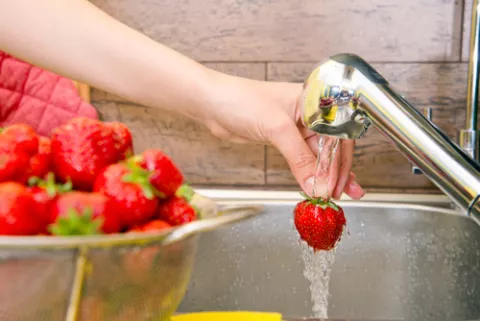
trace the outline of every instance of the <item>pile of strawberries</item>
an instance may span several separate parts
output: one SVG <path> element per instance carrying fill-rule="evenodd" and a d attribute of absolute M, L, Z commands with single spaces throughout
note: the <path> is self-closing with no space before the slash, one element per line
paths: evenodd
<path fill-rule="evenodd" d="M 84 235 L 155 231 L 187 223 L 196 220 L 198 212 L 188 201 L 194 192 L 185 183 L 182 173 L 169 157 L 157 149 L 149 149 L 138 155 L 133 154 L 132 134 L 125 124 L 117 122 L 103 122 L 78 116 L 55 129 L 50 138 L 39 136 L 29 125 L 17 124 L 3 128 L 0 134 L 0 235 Z"/>

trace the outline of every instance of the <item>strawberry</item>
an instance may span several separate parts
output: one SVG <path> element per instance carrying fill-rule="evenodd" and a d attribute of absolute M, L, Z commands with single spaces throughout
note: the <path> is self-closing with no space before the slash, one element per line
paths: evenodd
<path fill-rule="evenodd" d="M 137 162 L 144 168 L 152 172 L 150 179 L 151 184 L 159 191 L 163 193 L 168 197 L 174 195 L 178 188 L 182 185 L 184 178 L 181 172 L 170 158 L 161 151 L 157 149 L 147 149 L 142 154 L 134 157 Z"/>
<path fill-rule="evenodd" d="M 53 131 L 51 144 L 54 172 L 58 178 L 64 181 L 71 180 L 74 187 L 81 190 L 91 190 L 95 179 L 102 170 L 109 165 L 115 163 L 122 158 L 116 148 L 117 143 L 114 132 L 111 128 L 105 126 L 100 121 L 84 117 L 77 117 L 58 127 Z"/>
<path fill-rule="evenodd" d="M 136 227 L 129 230 L 128 232 L 146 232 L 159 231 L 171 228 L 172 226 L 168 223 L 164 221 L 160 220 L 156 219 L 158 220 L 153 220 L 145 224 Z"/>
<path fill-rule="evenodd" d="M 116 233 L 120 231 L 120 223 L 108 197 L 99 193 L 93 193 L 81 191 L 72 191 L 59 196 L 52 208 L 51 216 L 56 220 L 49 228 L 50 232 L 54 235 L 87 235 L 107 233 Z"/>
<path fill-rule="evenodd" d="M 34 235 L 41 232 L 43 227 L 35 215 L 33 211 L 35 208 L 35 202 L 33 196 L 26 187 L 16 182 L 5 182 L 0 184 L 0 234 L 5 235 Z"/>
<path fill-rule="evenodd" d="M 343 209 L 331 201 L 320 198 L 311 198 L 305 195 L 303 195 L 307 199 L 297 204 L 294 210 L 294 224 L 301 238 L 316 251 L 323 250 L 327 251 L 333 249 L 340 239 L 346 222 Z"/>
<path fill-rule="evenodd" d="M 170 224 L 174 226 L 180 225 L 194 221 L 197 219 L 196 212 L 194 208 L 182 197 L 175 196 L 160 204 L 157 209 L 156 216 L 160 219 L 165 221 Z"/>
<path fill-rule="evenodd" d="M 154 216 L 158 203 L 158 197 L 164 197 L 149 182 L 149 178 L 150 172 L 140 167 L 132 161 L 129 162 L 113 164 L 107 167 L 97 178 L 94 185 L 94 191 L 108 196 L 113 202 L 114 211 L 118 216 L 123 227 L 127 228 L 145 223 Z"/>
<path fill-rule="evenodd" d="M 46 176 L 50 169 L 51 165 L 51 143 L 50 139 L 39 135 L 39 141 L 38 152 L 30 158 L 28 167 L 27 168 L 19 179 L 18 181 L 22 183 L 28 182 L 28 179 L 32 177 L 38 177 L 42 178 Z"/>
<path fill-rule="evenodd" d="M 133 142 L 132 135 L 129 129 L 125 124 L 118 122 L 109 122 L 103 124 L 112 129 L 114 133 L 117 144 L 116 143 L 116 148 L 119 153 L 123 159 L 130 157 L 133 153 Z"/>
<path fill-rule="evenodd" d="M 56 201 L 59 195 L 68 192 L 72 190 L 71 181 L 64 184 L 57 184 L 53 173 L 49 172 L 46 176 L 46 179 L 44 180 L 34 176 L 30 178 L 28 182 L 29 186 L 29 190 L 32 194 L 36 204 L 36 212 L 39 219 L 47 225 L 51 224 L 55 221 L 55 217 L 52 216 L 52 208 Z"/>
<path fill-rule="evenodd" d="M 1 134 L 3 136 L 13 139 L 20 147 L 23 150 L 29 155 L 31 156 L 37 153 L 38 149 L 39 143 L 38 137 L 34 129 L 30 126 L 26 124 L 13 124 L 2 129 Z"/>
<path fill-rule="evenodd" d="M 22 147 L 9 137 L 5 136 L 0 136 L 0 182 L 15 181 L 19 179 L 29 164 L 29 156 Z"/>

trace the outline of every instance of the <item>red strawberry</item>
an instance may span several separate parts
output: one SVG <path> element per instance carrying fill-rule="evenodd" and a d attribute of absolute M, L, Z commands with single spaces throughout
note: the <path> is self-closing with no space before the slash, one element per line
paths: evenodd
<path fill-rule="evenodd" d="M 133 142 L 132 135 L 129 129 L 125 124 L 118 122 L 109 122 L 103 124 L 112 129 L 115 135 L 115 140 L 116 138 L 117 143 L 116 147 L 118 152 L 119 152 L 123 159 L 130 157 L 133 153 Z"/>
<path fill-rule="evenodd" d="M 71 181 L 64 184 L 56 184 L 54 174 L 51 172 L 46 175 L 45 181 L 37 177 L 31 177 L 29 180 L 29 189 L 32 194 L 36 204 L 36 212 L 39 219 L 47 225 L 52 223 L 56 220 L 52 213 L 52 209 L 59 195 L 68 192 L 72 190 Z"/>
<path fill-rule="evenodd" d="M 50 139 L 39 135 L 39 143 L 38 152 L 29 159 L 29 165 L 19 180 L 22 184 L 27 182 L 29 178 L 34 177 L 44 178 L 50 170 L 51 164 L 51 143 Z"/>
<path fill-rule="evenodd" d="M 97 178 L 94 185 L 94 191 L 108 196 L 113 202 L 114 211 L 117 215 L 122 223 L 122 227 L 130 227 L 145 223 L 152 218 L 155 213 L 158 203 L 157 196 L 162 196 L 153 187 L 148 180 L 150 173 L 132 162 L 127 163 L 119 163 L 108 166 Z"/>
<path fill-rule="evenodd" d="M 4 128 L 1 132 L 1 135 L 12 139 L 29 155 L 34 155 L 37 153 L 39 144 L 38 137 L 35 131 L 31 126 L 24 124 L 14 124 Z"/>
<path fill-rule="evenodd" d="M 64 181 L 70 179 L 73 185 L 76 189 L 87 190 L 91 189 L 95 179 L 102 170 L 109 165 L 119 161 L 121 158 L 116 148 L 116 141 L 114 133 L 111 128 L 104 126 L 102 122 L 84 117 L 78 117 L 71 120 L 54 130 L 52 136 L 52 154 L 54 170 L 57 177 Z"/>
<path fill-rule="evenodd" d="M 15 181 L 19 179 L 23 174 L 29 163 L 29 155 L 24 151 L 22 147 L 9 137 L 5 136 L 0 136 L 0 182 Z"/>
<path fill-rule="evenodd" d="M 147 223 L 136 227 L 129 230 L 128 232 L 144 232 L 159 231 L 171 228 L 172 226 L 166 222 L 161 220 L 153 220 Z"/>
<path fill-rule="evenodd" d="M 35 202 L 32 195 L 25 186 L 15 182 L 5 182 L 0 184 L 0 234 L 5 235 L 33 235 L 41 232 L 42 226 L 37 219 L 34 212 L 35 206 Z"/>
<path fill-rule="evenodd" d="M 88 235 L 106 233 L 116 233 L 120 231 L 120 223 L 108 197 L 99 193 L 94 193 L 79 191 L 72 191 L 59 196 L 52 209 L 52 216 L 56 220 L 50 227 L 50 232 L 55 235 Z"/>
<path fill-rule="evenodd" d="M 316 251 L 323 250 L 327 251 L 333 249 L 341 237 L 346 221 L 344 214 L 343 209 L 331 201 L 327 201 L 320 198 L 313 199 L 304 195 L 307 199 L 297 204 L 294 210 L 294 220 L 295 226 L 302 240 L 306 242 Z"/>
<path fill-rule="evenodd" d="M 159 205 L 157 211 L 157 217 L 160 219 L 165 221 L 174 226 L 180 225 L 194 221 L 197 219 L 195 209 L 182 197 L 175 196 L 164 202 Z"/>
<path fill-rule="evenodd" d="M 173 196 L 179 187 L 182 185 L 184 178 L 181 172 L 170 158 L 161 151 L 157 149 L 147 149 L 140 155 L 135 156 L 135 160 L 144 168 L 152 172 L 150 179 L 151 184 L 159 191 L 163 193 L 167 196 Z"/>

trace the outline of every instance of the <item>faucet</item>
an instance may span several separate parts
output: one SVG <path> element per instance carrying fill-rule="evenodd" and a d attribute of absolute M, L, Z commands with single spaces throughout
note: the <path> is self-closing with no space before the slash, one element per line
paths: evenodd
<path fill-rule="evenodd" d="M 459 144 L 454 142 L 436 126 L 431 122 L 429 113 L 425 115 L 417 110 L 408 100 L 393 89 L 385 78 L 361 57 L 353 54 L 338 54 L 330 57 L 316 66 L 305 80 L 303 93 L 299 103 L 302 111 L 302 121 L 307 128 L 317 133 L 344 139 L 357 139 L 363 137 L 372 123 L 394 144 L 396 148 L 456 204 L 466 215 L 470 217 L 480 226 L 480 165 L 477 161 L 478 152 L 477 143 L 477 124 L 479 77 L 480 70 L 479 61 L 479 0 L 475 0 L 472 15 L 472 26 L 470 46 L 469 76 L 467 93 L 466 128 L 460 131 Z"/>

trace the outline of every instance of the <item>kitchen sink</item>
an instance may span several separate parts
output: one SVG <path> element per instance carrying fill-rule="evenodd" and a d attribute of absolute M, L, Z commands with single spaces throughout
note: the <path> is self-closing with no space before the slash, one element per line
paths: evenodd
<path fill-rule="evenodd" d="M 344 208 L 350 234 L 344 237 L 337 248 L 329 285 L 328 319 L 380 320 L 480 320 L 480 228 L 471 220 L 456 211 L 445 197 L 434 195 L 410 195 L 376 194 L 367 196 L 363 201 L 343 200 L 337 203 Z M 302 248 L 293 224 L 292 208 L 301 199 L 299 193 L 289 192 L 199 190 L 203 194 L 211 197 L 224 204 L 260 203 L 265 205 L 265 213 L 253 219 L 201 235 L 195 266 L 189 287 L 178 312 L 246 310 L 280 312 L 288 319 L 312 317 L 312 304 L 309 283 L 303 274 Z"/>

